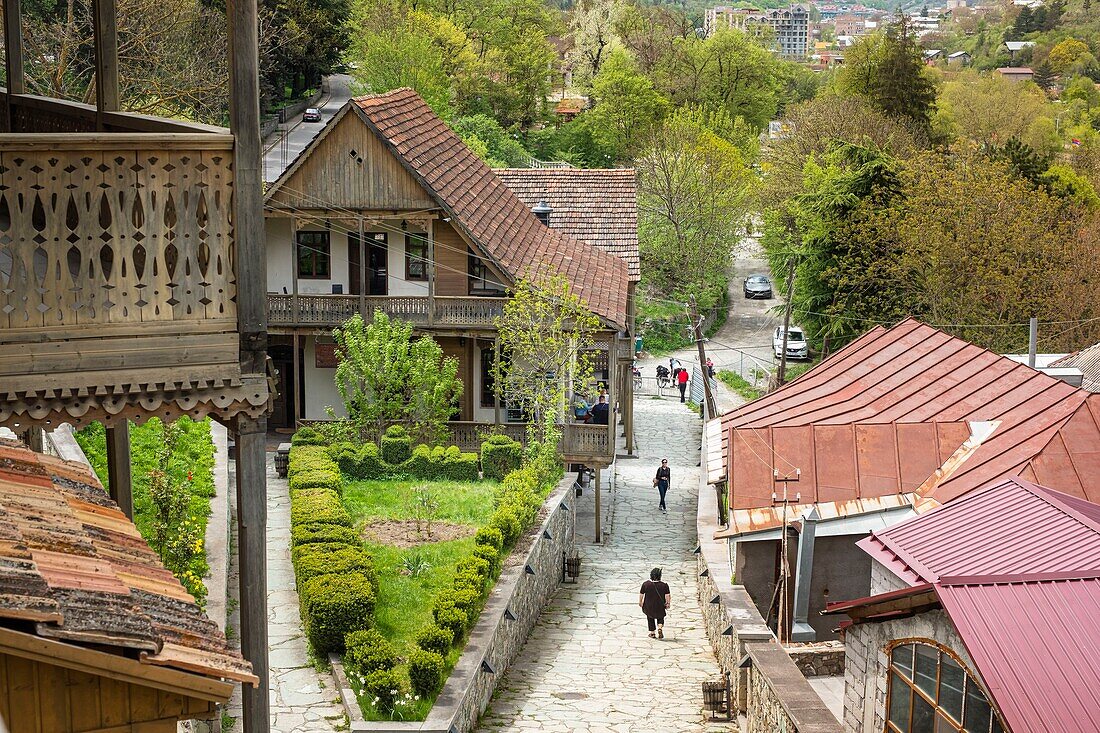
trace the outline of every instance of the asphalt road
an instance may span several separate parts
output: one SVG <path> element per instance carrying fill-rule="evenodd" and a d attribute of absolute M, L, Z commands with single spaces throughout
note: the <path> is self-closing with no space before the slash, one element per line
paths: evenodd
<path fill-rule="evenodd" d="M 320 107 L 322 118 L 321 122 L 303 122 L 301 114 L 287 121 L 285 134 L 266 141 L 263 171 L 265 182 L 274 182 L 294 160 L 299 153 L 304 150 L 325 125 L 352 96 L 351 77 L 346 75 L 334 75 L 327 78 L 329 86 L 329 94 Z"/>

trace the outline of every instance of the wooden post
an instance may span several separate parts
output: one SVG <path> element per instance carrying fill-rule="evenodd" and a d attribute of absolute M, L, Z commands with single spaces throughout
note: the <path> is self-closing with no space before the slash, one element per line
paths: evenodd
<path fill-rule="evenodd" d="M 619 394 L 619 387 L 615 372 L 619 371 L 617 361 L 617 339 L 615 333 L 611 333 L 608 340 L 608 350 L 607 354 L 608 364 L 608 403 L 609 407 L 608 424 L 608 444 L 609 456 L 613 458 L 616 451 L 616 429 L 617 421 L 614 412 Z"/>
<path fill-rule="evenodd" d="M 435 270 L 434 220 L 429 219 L 427 223 L 427 256 L 428 290 L 427 294 L 428 300 L 428 326 L 434 325 L 435 315 L 434 299 L 435 293 Z"/>
<path fill-rule="evenodd" d="M 601 508 L 601 488 L 600 484 L 601 470 L 599 467 L 594 470 L 594 479 L 593 483 L 594 487 L 595 497 L 594 527 L 595 537 L 594 541 L 597 545 L 602 543 Z"/>
<path fill-rule="evenodd" d="M 697 345 L 701 373 L 703 378 L 705 402 L 704 421 L 712 419 L 717 416 L 717 409 L 715 399 L 711 388 L 709 371 L 706 361 L 703 336 L 700 327 L 702 319 L 698 314 L 694 295 L 690 295 L 690 305 L 694 339 Z"/>
<path fill-rule="evenodd" d="M 301 356 L 300 337 L 296 329 L 292 336 L 292 352 L 293 366 L 291 371 L 293 380 L 293 384 L 291 387 L 291 393 L 293 397 L 293 409 L 292 407 L 293 420 L 290 426 L 292 430 L 296 430 L 297 426 L 297 420 L 305 417 L 304 412 L 301 407 L 302 403 L 301 398 L 301 385 L 303 366 L 303 360 Z"/>
<path fill-rule="evenodd" d="M 359 311 L 361 315 L 365 320 L 369 320 L 369 315 L 366 311 L 366 293 L 368 289 L 368 285 L 366 277 L 366 261 L 367 256 L 365 244 L 365 226 L 363 217 L 359 216 L 357 221 L 358 233 L 359 265 Z"/>
<path fill-rule="evenodd" d="M 500 399 L 501 385 L 497 382 L 500 375 L 499 363 L 500 357 L 500 341 L 499 336 L 494 336 L 494 360 L 493 364 L 494 384 L 494 421 L 497 425 L 501 424 L 501 401 Z"/>
<path fill-rule="evenodd" d="M 241 650 L 259 681 L 258 687 L 242 685 L 243 715 L 242 730 L 246 733 L 267 733 L 270 727 L 267 623 L 266 540 L 266 478 L 265 455 L 266 417 L 252 419 L 242 414 L 237 416 L 236 443 L 236 473 L 239 585 L 241 636 Z"/>
<path fill-rule="evenodd" d="M 128 518 L 133 519 L 133 510 L 130 441 L 129 422 L 122 419 L 116 426 L 106 428 L 106 447 L 108 471 L 108 488 L 110 497 Z"/>
<path fill-rule="evenodd" d="M 15 128 L 15 106 L 11 99 L 11 95 L 25 94 L 25 84 L 21 27 L 21 0 L 3 0 L 3 19 L 4 25 L 5 59 L 8 98 L 5 107 L 5 113 L 7 117 L 7 131 L 12 132 L 24 132 Z"/>
<path fill-rule="evenodd" d="M 95 49 L 95 73 L 97 117 L 97 127 L 101 132 L 104 128 L 102 112 L 115 111 L 120 110 L 120 93 L 118 67 L 118 41 L 116 0 L 93 0 L 93 18 Z"/>
<path fill-rule="evenodd" d="M 23 440 L 30 450 L 37 453 L 45 453 L 45 442 L 44 429 L 40 427 L 34 426 L 27 429 L 23 436 Z"/>
<path fill-rule="evenodd" d="M 298 216 L 292 216 L 292 238 L 291 242 L 292 256 L 292 262 L 291 266 L 292 276 L 292 324 L 297 327 L 300 323 L 300 311 L 298 287 L 298 266 L 299 248 L 297 236 L 298 232 Z"/>

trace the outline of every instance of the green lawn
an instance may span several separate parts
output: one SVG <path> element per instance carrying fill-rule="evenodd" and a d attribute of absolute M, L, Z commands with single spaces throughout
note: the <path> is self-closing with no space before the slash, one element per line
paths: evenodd
<path fill-rule="evenodd" d="M 375 613 L 375 627 L 396 646 L 404 658 L 416 648 L 415 641 L 417 634 L 432 622 L 431 608 L 436 596 L 452 587 L 456 563 L 473 552 L 474 541 L 472 536 L 441 542 L 427 542 L 409 549 L 368 542 L 363 544 L 375 560 L 379 575 L 379 590 Z M 414 488 L 421 486 L 429 487 L 440 506 L 435 519 L 479 527 L 484 526 L 493 512 L 496 482 L 461 483 L 440 481 L 364 481 L 347 483 L 344 489 L 343 502 L 358 526 L 382 519 L 409 519 L 413 517 L 412 497 Z M 423 720 L 435 700 L 420 700 L 413 706 L 401 711 L 401 718 Z M 376 712 L 370 701 L 359 695 L 360 705 L 367 720 L 391 720 L 390 716 Z M 416 578 L 405 572 L 405 559 L 417 555 L 427 566 Z M 449 674 L 461 653 L 462 645 L 456 645 L 447 656 L 445 674 Z"/>

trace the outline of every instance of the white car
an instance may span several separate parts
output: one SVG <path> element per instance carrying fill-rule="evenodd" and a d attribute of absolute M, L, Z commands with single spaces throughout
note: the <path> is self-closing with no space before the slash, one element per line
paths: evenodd
<path fill-rule="evenodd" d="M 808 344 L 805 335 L 801 328 L 792 327 L 788 329 L 786 343 L 786 355 L 788 359 L 809 359 Z M 777 327 L 773 334 L 773 347 L 774 355 L 778 359 L 782 356 L 783 344 L 783 327 Z"/>

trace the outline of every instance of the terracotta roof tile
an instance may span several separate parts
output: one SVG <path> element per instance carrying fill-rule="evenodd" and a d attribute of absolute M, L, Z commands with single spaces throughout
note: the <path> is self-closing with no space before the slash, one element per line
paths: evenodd
<path fill-rule="evenodd" d="M 542 262 L 558 263 L 559 273 L 569 277 L 574 290 L 596 314 L 620 328 L 626 325 L 628 265 L 621 259 L 541 224 L 526 205 L 460 139 L 413 90 L 407 88 L 351 100 L 367 123 L 421 184 L 437 198 L 456 224 L 509 274 L 517 278 L 534 272 Z M 559 266 L 569 255 L 576 264 L 569 273 Z"/>

